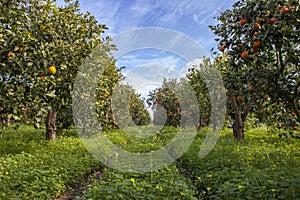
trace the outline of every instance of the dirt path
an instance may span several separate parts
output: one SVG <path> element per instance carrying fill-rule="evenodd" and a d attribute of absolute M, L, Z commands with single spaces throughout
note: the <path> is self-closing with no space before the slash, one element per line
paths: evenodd
<path fill-rule="evenodd" d="M 88 185 L 94 181 L 94 180 L 98 180 L 101 178 L 102 174 L 102 172 L 101 171 L 97 171 L 93 173 L 88 175 L 82 180 L 79 182 L 72 185 L 68 186 L 68 189 L 62 194 L 58 197 L 57 197 L 53 200 L 71 200 L 75 198 L 76 197 L 82 197 L 84 192 L 88 189 Z"/>

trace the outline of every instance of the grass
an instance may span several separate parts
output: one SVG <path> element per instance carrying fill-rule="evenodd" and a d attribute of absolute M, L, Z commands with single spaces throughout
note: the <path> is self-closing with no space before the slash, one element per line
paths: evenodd
<path fill-rule="evenodd" d="M 52 199 L 60 194 L 67 189 L 67 186 L 80 180 L 87 174 L 96 169 L 101 167 L 100 163 L 88 153 L 82 144 L 79 138 L 73 137 L 62 137 L 54 142 L 45 141 L 42 131 L 35 131 L 32 127 L 22 126 L 18 130 L 10 129 L 4 131 L 3 136 L 0 140 L 0 199 Z"/>
<path fill-rule="evenodd" d="M 245 141 L 241 142 L 237 142 L 233 140 L 231 130 L 224 130 L 216 146 L 210 154 L 202 159 L 198 158 L 197 153 L 199 150 L 202 140 L 200 136 L 196 138 L 195 142 L 180 160 L 179 165 L 188 175 L 193 181 L 198 190 L 198 196 L 202 199 L 295 199 L 300 198 L 300 171 L 299 167 L 300 163 L 300 141 L 293 139 L 279 139 L 278 135 L 267 134 L 266 127 L 254 129 L 247 131 Z"/>
<path fill-rule="evenodd" d="M 150 173 L 136 174 L 122 172 L 105 167 L 88 152 L 74 131 L 66 132 L 64 136 L 59 136 L 56 142 L 45 141 L 43 131 L 38 131 L 28 126 L 22 126 L 16 130 L 12 128 L 4 131 L 0 143 L 0 199 L 52 199 L 65 191 L 69 185 L 78 182 L 86 175 L 99 168 L 103 170 L 103 176 L 92 183 L 82 197 L 78 197 L 74 199 L 300 199 L 300 140 L 289 138 L 279 138 L 277 134 L 270 134 L 264 126 L 246 131 L 246 139 L 242 142 L 236 142 L 233 138 L 231 130 L 227 129 L 223 131 L 214 149 L 205 158 L 199 159 L 198 154 L 206 132 L 205 128 L 198 134 L 189 149 L 174 163 L 162 169 Z M 157 134 L 147 139 L 136 138 L 121 131 L 114 131 L 105 133 L 111 141 L 127 151 L 143 153 L 156 150 L 167 144 L 176 134 L 177 129 L 170 127 L 166 127 Z"/>

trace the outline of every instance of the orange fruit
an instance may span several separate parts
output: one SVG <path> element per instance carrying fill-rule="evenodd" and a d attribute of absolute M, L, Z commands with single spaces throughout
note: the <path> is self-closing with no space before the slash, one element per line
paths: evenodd
<path fill-rule="evenodd" d="M 21 53 L 25 50 L 21 47 L 19 47 L 18 51 Z"/>
<path fill-rule="evenodd" d="M 242 52 L 241 56 L 243 59 L 249 56 L 249 53 L 247 51 L 243 51 L 245 52 Z"/>
<path fill-rule="evenodd" d="M 297 113 L 293 112 L 291 113 L 293 117 L 297 115 L 295 114 Z"/>
<path fill-rule="evenodd" d="M 253 91 L 253 85 L 249 85 L 248 88 L 249 91 Z"/>
<path fill-rule="evenodd" d="M 253 35 L 256 36 L 258 35 L 258 32 L 256 30 Z"/>
<path fill-rule="evenodd" d="M 54 75 L 56 72 L 56 68 L 54 66 L 50 66 L 48 70 L 50 74 Z"/>
<path fill-rule="evenodd" d="M 268 10 L 265 12 L 269 15 L 272 13 L 270 12 L 272 11 Z"/>
<path fill-rule="evenodd" d="M 257 40 L 253 42 L 253 47 L 255 48 L 259 48 L 261 44 L 261 41 L 259 40 Z"/>
<path fill-rule="evenodd" d="M 238 96 L 237 99 L 237 101 L 242 101 L 243 99 L 243 97 L 242 96 Z"/>
<path fill-rule="evenodd" d="M 296 130 L 299 128 L 295 125 L 294 127 L 293 125 L 293 129 Z"/>
<path fill-rule="evenodd" d="M 219 50 L 222 52 L 224 52 L 225 48 L 224 44 L 223 46 L 219 47 Z"/>
<path fill-rule="evenodd" d="M 7 54 L 8 58 L 14 58 L 15 56 L 16 55 L 12 52 L 10 52 Z"/>
<path fill-rule="evenodd" d="M 258 23 L 255 23 L 255 29 L 260 29 L 261 27 L 262 26 Z"/>
<path fill-rule="evenodd" d="M 264 18 L 260 18 L 262 17 L 258 18 L 259 23 L 260 22 L 263 22 L 264 20 Z"/>
<path fill-rule="evenodd" d="M 243 20 L 242 18 L 239 22 L 240 26 L 242 26 L 246 24 L 247 22 L 248 24 L 248 19 L 243 18 Z"/>
<path fill-rule="evenodd" d="M 290 9 L 287 7 L 285 7 L 280 10 L 280 14 L 287 13 L 285 12 L 290 12 Z"/>
<path fill-rule="evenodd" d="M 109 96 L 109 92 L 108 91 L 104 91 L 106 92 L 102 95 L 106 98 Z"/>
<path fill-rule="evenodd" d="M 45 80 L 45 76 L 43 75 L 41 76 L 40 77 L 40 78 L 42 81 Z"/>
<path fill-rule="evenodd" d="M 269 20 L 269 24 L 273 24 L 273 23 L 277 22 L 278 19 L 274 17 L 270 19 Z"/>
<path fill-rule="evenodd" d="M 264 114 L 265 112 L 264 108 L 263 110 L 262 108 L 259 112 L 261 113 L 259 114 Z"/>

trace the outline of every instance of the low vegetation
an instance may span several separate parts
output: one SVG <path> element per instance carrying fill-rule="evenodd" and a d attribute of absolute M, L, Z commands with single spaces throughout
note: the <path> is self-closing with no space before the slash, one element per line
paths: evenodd
<path fill-rule="evenodd" d="M 45 141 L 42 131 L 37 131 L 30 127 L 22 125 L 19 129 L 10 128 L 3 133 L 0 142 L 0 179 L 1 199 L 52 199 L 62 194 L 71 186 L 82 180 L 85 176 L 96 170 L 101 170 L 103 174 L 88 187 L 83 196 L 73 197 L 77 199 L 185 199 L 296 199 L 300 197 L 300 180 L 299 176 L 300 152 L 299 140 L 288 137 L 279 138 L 277 134 L 273 134 L 265 127 L 247 130 L 247 138 L 242 142 L 237 142 L 232 139 L 231 130 L 224 130 L 216 146 L 210 154 L 204 158 L 200 159 L 198 154 L 207 129 L 203 128 L 196 137 L 189 150 L 174 163 L 162 169 L 151 173 L 137 174 L 127 173 L 107 168 L 89 154 L 74 131 L 68 131 L 58 137 L 55 142 Z M 115 143 L 121 146 L 128 151 L 137 152 L 145 152 L 159 149 L 171 140 L 176 132 L 176 128 L 166 127 L 150 140 L 139 143 L 135 142 L 136 138 L 119 131 L 107 132 L 108 137 Z"/>

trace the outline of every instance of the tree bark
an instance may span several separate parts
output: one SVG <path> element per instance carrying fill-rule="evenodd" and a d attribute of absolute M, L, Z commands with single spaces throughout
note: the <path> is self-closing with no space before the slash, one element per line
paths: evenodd
<path fill-rule="evenodd" d="M 242 120 L 241 123 L 237 123 L 237 121 L 233 124 L 233 128 L 234 138 L 238 140 L 243 140 L 245 136 L 244 133 L 245 132 L 244 129 L 244 123 Z"/>
<path fill-rule="evenodd" d="M 48 114 L 46 120 L 46 139 L 49 140 L 55 141 L 56 139 L 56 119 L 57 113 L 55 109 L 51 109 L 53 110 L 48 111 Z"/>
<path fill-rule="evenodd" d="M 231 100 L 235 115 L 235 121 L 233 125 L 233 128 L 234 138 L 238 140 L 243 140 L 245 136 L 244 133 L 244 124 L 249 113 L 252 108 L 253 104 L 255 101 L 256 96 L 254 92 L 251 96 L 251 98 L 246 108 L 242 111 L 241 110 L 238 105 L 234 96 L 234 94 L 232 90 L 229 91 L 229 96 Z"/>
<path fill-rule="evenodd" d="M 238 106 L 232 90 L 230 90 L 229 95 L 229 96 L 231 100 L 235 115 L 235 121 L 233 125 L 233 128 L 234 138 L 238 140 L 243 140 L 244 138 L 244 121 L 241 114 L 240 108 Z"/>

